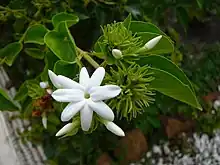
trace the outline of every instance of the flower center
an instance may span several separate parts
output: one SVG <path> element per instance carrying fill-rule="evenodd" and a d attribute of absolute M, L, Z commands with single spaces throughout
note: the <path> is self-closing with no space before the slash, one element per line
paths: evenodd
<path fill-rule="evenodd" d="M 90 94 L 89 93 L 85 93 L 84 96 L 85 99 L 89 99 L 90 98 Z"/>

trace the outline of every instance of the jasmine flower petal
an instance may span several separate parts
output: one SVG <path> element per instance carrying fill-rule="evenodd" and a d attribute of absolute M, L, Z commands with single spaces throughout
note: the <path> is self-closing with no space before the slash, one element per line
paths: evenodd
<path fill-rule="evenodd" d="M 114 114 L 112 110 L 103 102 L 102 101 L 94 102 L 93 101 L 89 99 L 88 101 L 87 101 L 90 108 L 94 111 L 100 116 L 104 119 L 109 121 L 113 121 L 114 119 Z"/>
<path fill-rule="evenodd" d="M 72 130 L 74 125 L 72 124 L 74 123 L 69 123 L 67 124 L 56 133 L 56 136 L 61 136 L 70 132 L 72 131 L 70 130 Z"/>
<path fill-rule="evenodd" d="M 80 72 L 79 81 L 79 82 L 82 86 L 87 87 L 90 79 L 89 75 L 86 68 L 84 67 L 83 67 Z"/>
<path fill-rule="evenodd" d="M 96 86 L 100 86 L 104 78 L 105 74 L 105 69 L 102 67 L 98 67 L 100 68 L 97 68 L 91 77 L 90 80 L 89 86 L 90 88 Z"/>
<path fill-rule="evenodd" d="M 59 84 L 58 77 L 55 73 L 50 70 L 48 70 L 48 74 L 51 81 L 53 85 L 57 88 L 61 88 L 61 85 Z"/>
<path fill-rule="evenodd" d="M 57 89 L 57 90 L 53 92 L 51 96 L 57 101 L 60 102 L 75 102 L 82 101 L 84 98 L 84 94 L 81 90 L 77 89 Z"/>
<path fill-rule="evenodd" d="M 95 101 L 107 100 L 108 99 L 113 98 L 120 94 L 121 90 L 121 88 L 119 86 L 115 85 L 104 85 L 106 86 L 102 86 L 92 87 L 89 91 L 90 95 L 92 100 Z"/>
<path fill-rule="evenodd" d="M 57 78 L 58 83 L 63 87 L 61 88 L 70 89 L 79 89 L 83 90 L 85 88 L 83 86 L 67 77 L 60 75 L 58 75 L 58 80 Z"/>
<path fill-rule="evenodd" d="M 107 129 L 113 133 L 118 136 L 125 136 L 125 134 L 123 130 L 118 126 L 114 123 L 112 122 L 107 121 L 104 123 Z"/>
<path fill-rule="evenodd" d="M 68 121 L 76 115 L 76 113 L 78 113 L 83 107 L 85 103 L 85 100 L 83 100 L 79 102 L 72 102 L 67 105 L 61 114 L 61 121 L 66 122 L 64 121 Z"/>
<path fill-rule="evenodd" d="M 87 105 L 89 104 L 85 104 L 84 107 L 80 112 L 81 122 L 81 126 L 83 131 L 88 131 L 91 125 L 93 116 L 93 112 L 89 106 Z"/>

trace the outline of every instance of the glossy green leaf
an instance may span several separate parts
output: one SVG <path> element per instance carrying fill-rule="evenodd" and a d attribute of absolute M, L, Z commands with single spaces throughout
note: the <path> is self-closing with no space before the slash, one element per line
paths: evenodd
<path fill-rule="evenodd" d="M 66 22 L 62 22 L 59 27 L 59 31 L 51 31 L 46 34 L 44 39 L 46 44 L 57 57 L 62 60 L 69 62 L 73 62 L 75 61 L 76 53 L 76 48 L 75 43 L 70 33 Z"/>
<path fill-rule="evenodd" d="M 149 55 L 151 56 L 146 56 L 141 58 L 137 63 L 142 66 L 147 65 L 151 66 L 151 67 L 159 69 L 167 72 L 171 74 L 177 78 L 183 83 L 187 85 L 191 88 L 192 91 L 194 91 L 193 87 L 191 83 L 187 77 L 181 69 L 175 64 L 171 61 L 164 57 L 159 55 Z"/>
<path fill-rule="evenodd" d="M 57 74 L 63 75 L 69 77 L 69 78 L 73 78 L 77 76 L 76 75 L 79 71 L 78 64 L 77 66 L 76 62 L 70 63 L 60 60 L 56 62 L 54 66 L 54 72 Z"/>
<path fill-rule="evenodd" d="M 78 16 L 74 15 L 75 14 L 70 14 L 63 12 L 61 13 L 59 13 L 54 16 L 53 15 L 52 21 L 52 25 L 53 23 L 54 28 L 57 28 L 61 22 L 67 22 L 67 26 L 69 27 L 77 23 L 79 20 Z"/>
<path fill-rule="evenodd" d="M 25 50 L 24 50 L 26 54 L 34 58 L 39 59 L 44 59 L 44 52 L 41 50 L 37 48 L 25 48 Z"/>
<path fill-rule="evenodd" d="M 0 50 L 0 58 L 4 59 L 4 62 L 9 66 L 11 66 L 16 58 L 20 52 L 22 50 L 23 46 L 20 42 L 13 42 L 15 43 L 11 43 L 6 46 Z"/>
<path fill-rule="evenodd" d="M 155 79 L 151 82 L 150 87 L 163 94 L 168 96 L 185 103 L 191 105 L 191 106 L 199 109 L 202 110 L 202 108 L 197 99 L 194 93 L 189 86 L 180 81 L 180 80 L 171 74 L 165 71 L 159 69 L 153 68 L 148 69 L 154 73 L 154 75 Z"/>
<path fill-rule="evenodd" d="M 161 39 L 155 47 L 146 52 L 146 54 L 158 54 L 163 53 L 161 54 L 170 53 L 174 51 L 174 49 L 173 42 L 166 36 L 163 35 L 162 39 Z M 148 32 L 141 32 L 136 34 L 138 35 L 136 36 L 140 36 L 143 41 L 143 43 L 147 43 L 147 42 L 155 37 L 157 37 L 159 34 Z"/>
<path fill-rule="evenodd" d="M 16 96 L 15 94 L 14 100 L 21 101 L 27 98 L 28 94 L 28 90 L 26 86 L 26 82 L 24 82 L 20 87 L 18 91 L 16 92 Z"/>
<path fill-rule="evenodd" d="M 144 32 L 157 33 L 155 34 L 165 35 L 165 33 L 161 31 L 158 27 L 151 23 L 139 21 L 131 21 L 130 27 L 129 31 L 130 30 L 134 33 Z"/>
<path fill-rule="evenodd" d="M 28 80 L 26 84 L 28 91 L 28 95 L 33 99 L 37 99 L 43 96 L 45 92 L 44 89 L 41 88 L 38 81 L 34 80 L 29 80 L 29 82 Z"/>
<path fill-rule="evenodd" d="M 0 111 L 16 111 L 20 109 L 15 105 L 6 92 L 2 89 L 0 89 Z"/>
<path fill-rule="evenodd" d="M 36 25 L 31 26 L 27 29 L 24 39 L 24 43 L 33 43 L 37 44 L 44 45 L 44 38 L 45 34 L 49 31 L 48 30 L 45 26 L 40 24 L 36 24 Z"/>

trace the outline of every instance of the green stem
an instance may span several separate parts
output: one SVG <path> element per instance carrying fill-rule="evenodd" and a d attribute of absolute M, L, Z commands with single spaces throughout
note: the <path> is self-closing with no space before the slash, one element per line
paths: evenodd
<path fill-rule="evenodd" d="M 86 52 L 77 47 L 77 49 L 80 55 L 81 53 L 82 55 L 82 57 L 88 61 L 94 68 L 98 68 L 99 66 L 99 64 L 90 56 L 89 56 L 88 52 Z"/>

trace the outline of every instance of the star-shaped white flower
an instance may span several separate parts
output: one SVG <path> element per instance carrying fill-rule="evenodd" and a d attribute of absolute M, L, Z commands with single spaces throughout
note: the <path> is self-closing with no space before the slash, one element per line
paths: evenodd
<path fill-rule="evenodd" d="M 121 90 L 119 86 L 114 85 L 110 85 L 100 86 L 105 75 L 105 69 L 102 67 L 97 68 L 90 78 L 89 75 L 85 67 L 83 67 L 80 72 L 79 83 L 76 82 L 66 77 L 61 75 L 57 75 L 49 70 L 48 74 L 54 86 L 59 89 L 53 91 L 52 96 L 56 101 L 61 102 L 70 102 L 63 111 L 61 115 L 61 121 L 68 121 L 73 118 L 76 113 L 80 112 L 81 124 L 82 130 L 88 131 L 91 125 L 93 115 L 93 111 L 99 115 L 102 118 L 108 121 L 114 121 L 114 114 L 108 105 L 107 105 L 102 101 L 115 97 L 120 94 Z"/>

